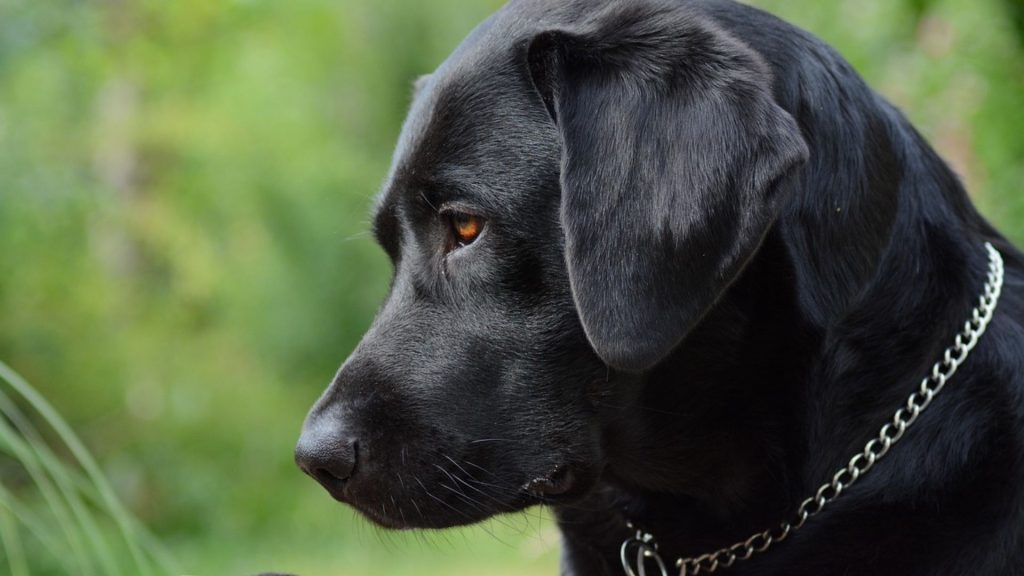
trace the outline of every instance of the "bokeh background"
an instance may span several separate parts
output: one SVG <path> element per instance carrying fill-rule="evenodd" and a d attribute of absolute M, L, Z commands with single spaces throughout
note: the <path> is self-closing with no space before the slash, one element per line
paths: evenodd
<path fill-rule="evenodd" d="M 558 537 L 541 511 L 490 522 L 486 527 L 428 536 L 380 533 L 337 504 L 293 467 L 291 452 L 305 413 L 367 326 L 388 285 L 389 264 L 369 236 L 368 210 L 385 173 L 415 77 L 433 70 L 473 26 L 501 4 L 496 0 L 176 0 L 0 0 L 0 358 L 26 377 L 61 413 L 96 456 L 117 494 L 187 573 L 217 575 L 277 570 L 308 574 L 556 574 Z M 760 0 L 757 4 L 818 34 L 838 48 L 875 87 L 902 108 L 961 174 L 980 208 L 1009 236 L 1024 243 L 1024 0 Z M 0 451 L 1 495 L 46 519 L 46 506 L 18 460 Z M 33 574 L 62 573 L 29 531 L 8 520 L 21 534 L 23 560 Z"/>

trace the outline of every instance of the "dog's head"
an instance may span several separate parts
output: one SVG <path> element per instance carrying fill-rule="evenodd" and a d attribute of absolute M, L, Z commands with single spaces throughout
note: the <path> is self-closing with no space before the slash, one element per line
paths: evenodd
<path fill-rule="evenodd" d="M 643 374 L 668 356 L 736 278 L 775 220 L 789 175 L 808 155 L 794 120 L 773 102 L 768 68 L 754 52 L 677 4 L 654 1 L 557 3 L 535 0 L 512 3 L 478 28 L 437 71 L 419 83 L 375 217 L 375 234 L 395 265 L 392 289 L 376 320 L 309 415 L 297 451 L 298 464 L 332 493 L 383 526 L 440 527 L 468 523 L 537 503 L 570 500 L 592 489 L 606 462 L 606 436 L 612 427 L 597 405 L 642 384 Z"/>

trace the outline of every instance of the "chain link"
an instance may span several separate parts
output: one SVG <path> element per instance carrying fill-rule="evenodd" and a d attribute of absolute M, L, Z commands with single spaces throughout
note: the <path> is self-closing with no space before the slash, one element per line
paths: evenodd
<path fill-rule="evenodd" d="M 956 335 L 953 345 L 946 349 L 916 390 L 908 398 L 905 405 L 898 409 L 891 420 L 882 426 L 877 436 L 869 441 L 861 452 L 857 454 L 811 497 L 802 502 L 793 518 L 772 529 L 755 534 L 746 540 L 714 552 L 695 557 L 681 558 L 676 563 L 680 576 L 694 576 L 713 573 L 722 568 L 729 568 L 737 561 L 746 560 L 785 540 L 795 531 L 803 527 L 808 520 L 819 513 L 873 467 L 903 436 L 957 371 L 975 347 L 991 321 L 1003 287 L 1004 265 L 1001 254 L 987 241 L 985 247 L 989 257 L 987 280 L 983 292 L 961 332 Z"/>

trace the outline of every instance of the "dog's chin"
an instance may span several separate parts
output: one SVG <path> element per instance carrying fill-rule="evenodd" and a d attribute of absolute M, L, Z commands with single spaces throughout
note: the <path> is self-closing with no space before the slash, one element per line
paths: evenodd
<path fill-rule="evenodd" d="M 369 508 L 364 508 L 353 505 L 351 506 L 363 517 L 379 528 L 396 531 L 441 529 L 474 523 L 469 521 L 462 524 L 450 522 L 445 518 L 438 516 L 425 518 L 400 512 L 395 517 L 391 511 Z"/>
<path fill-rule="evenodd" d="M 432 487 L 428 484 L 420 485 L 418 490 L 407 491 L 398 486 L 388 490 L 382 485 L 378 485 L 372 496 L 345 491 L 341 494 L 331 493 L 337 500 L 350 506 L 375 525 L 390 530 L 402 530 L 421 529 L 436 530 L 471 525 L 499 515 L 519 512 L 537 505 L 559 506 L 572 504 L 588 496 L 596 483 L 596 475 L 573 468 L 560 467 L 547 474 L 538 476 L 520 485 L 501 488 L 488 493 L 477 487 L 455 485 L 441 482 Z M 500 498 L 496 493 L 505 495 Z"/>
<path fill-rule="evenodd" d="M 409 500 L 381 506 L 351 503 L 348 504 L 365 518 L 379 527 L 389 530 L 439 530 L 476 524 L 498 515 L 518 512 L 538 503 L 524 493 L 518 503 L 504 504 L 485 508 L 480 505 L 461 505 L 454 503 L 446 503 L 440 508 L 426 506 L 422 503 Z"/>

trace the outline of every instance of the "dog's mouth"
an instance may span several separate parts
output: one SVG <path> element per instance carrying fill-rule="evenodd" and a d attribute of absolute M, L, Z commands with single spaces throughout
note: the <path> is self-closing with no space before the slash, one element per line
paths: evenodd
<path fill-rule="evenodd" d="M 524 491 L 544 503 L 557 503 L 561 501 L 570 500 L 577 495 L 578 489 L 577 474 L 572 467 L 565 465 L 556 467 L 550 474 L 533 479 L 523 486 Z"/>
<path fill-rule="evenodd" d="M 534 505 L 559 505 L 572 502 L 588 493 L 593 483 L 587 481 L 588 475 L 569 465 L 557 466 L 548 473 L 518 484 L 502 482 L 499 478 L 482 479 L 483 472 L 472 473 L 468 466 L 456 463 L 445 467 L 435 463 L 435 473 L 425 480 L 408 471 L 377 475 L 364 482 L 323 485 L 333 498 L 352 507 L 372 522 L 384 528 L 397 530 L 418 529 L 441 529 L 477 523 L 495 515 L 517 512 Z"/>

